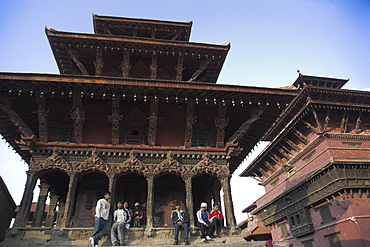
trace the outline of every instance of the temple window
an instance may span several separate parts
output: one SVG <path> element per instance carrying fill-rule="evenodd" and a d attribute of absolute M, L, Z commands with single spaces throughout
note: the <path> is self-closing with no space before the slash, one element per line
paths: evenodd
<path fill-rule="evenodd" d="M 321 224 L 325 224 L 330 222 L 336 219 L 332 216 L 329 206 L 330 206 L 330 204 L 326 204 L 322 206 L 317 209 L 319 210 L 322 220 Z"/>
<path fill-rule="evenodd" d="M 145 115 L 142 111 L 137 108 L 131 110 L 126 116 L 124 120 L 123 133 L 122 139 L 124 143 L 137 145 L 146 143 L 147 137 L 147 120 Z"/>
<path fill-rule="evenodd" d="M 329 242 L 329 246 L 332 247 L 342 247 L 339 237 L 340 232 L 336 232 L 336 233 L 329 234 L 324 236 L 328 241 Z"/>

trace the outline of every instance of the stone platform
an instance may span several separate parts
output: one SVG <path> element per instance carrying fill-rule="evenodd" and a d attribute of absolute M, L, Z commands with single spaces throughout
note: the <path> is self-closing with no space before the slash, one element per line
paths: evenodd
<path fill-rule="evenodd" d="M 17 228 L 11 228 L 6 231 L 6 239 L 0 243 L 0 247 L 18 247 L 41 246 L 66 247 L 91 247 L 88 240 L 93 232 L 93 228 L 56 228 L 34 227 L 21 227 Z M 129 246 L 173 246 L 174 227 L 160 227 L 151 229 L 141 228 L 132 228 L 125 231 L 125 244 Z M 265 242 L 247 242 L 240 236 L 240 229 L 233 227 L 225 227 L 219 236 L 214 238 L 210 241 L 203 243 L 200 238 L 200 231 L 198 228 L 190 229 L 190 235 L 189 242 L 191 246 L 213 246 L 236 247 L 242 246 L 257 247 L 264 246 Z M 111 246 L 110 240 L 106 237 L 99 242 L 99 246 Z M 179 238 L 179 245 L 184 247 L 183 234 L 181 230 Z M 275 246 L 285 247 L 290 245 L 283 242 L 277 242 Z"/>

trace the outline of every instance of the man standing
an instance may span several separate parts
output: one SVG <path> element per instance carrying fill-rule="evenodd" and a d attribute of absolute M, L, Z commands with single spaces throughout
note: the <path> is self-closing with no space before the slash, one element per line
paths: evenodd
<path fill-rule="evenodd" d="M 200 223 L 201 236 L 202 242 L 205 242 L 211 240 L 211 237 L 210 237 L 213 232 L 213 225 L 210 221 L 209 223 L 209 216 L 207 210 L 207 203 L 203 202 L 202 204 L 201 202 L 201 209 L 196 213 L 198 222 Z"/>
<path fill-rule="evenodd" d="M 109 192 L 105 192 L 104 194 L 104 198 L 98 200 L 96 207 L 95 222 L 94 232 L 92 236 L 89 240 L 90 240 L 91 245 L 94 247 L 98 247 L 98 241 L 106 234 L 107 228 L 107 221 L 109 216 L 110 204 L 109 199 L 110 201 L 111 193 Z"/>
<path fill-rule="evenodd" d="M 128 208 L 128 203 L 126 202 L 122 203 L 122 201 L 118 201 L 117 205 L 118 209 L 114 212 L 113 218 L 113 222 L 114 222 L 111 229 L 111 239 L 113 246 L 123 246 L 124 244 L 124 229 L 129 228 L 129 227 L 128 223 L 131 221 L 131 217 L 129 212 L 127 208 Z M 117 236 L 118 234 L 118 238 L 117 240 Z"/>
<path fill-rule="evenodd" d="M 212 211 L 209 214 L 209 220 L 214 226 L 216 233 L 217 237 L 218 236 L 220 235 L 220 231 L 224 224 L 224 217 L 222 213 L 219 209 L 219 205 L 215 204 Z M 217 226 L 219 225 L 220 227 Z"/>
<path fill-rule="evenodd" d="M 178 245 L 178 235 L 180 227 L 182 227 L 184 230 L 184 241 L 186 245 L 189 245 L 188 238 L 188 217 L 187 212 L 181 209 L 181 204 L 182 203 L 179 202 L 175 203 L 175 210 L 172 211 L 171 216 L 172 223 L 173 223 L 175 227 L 174 238 L 174 245 Z"/>

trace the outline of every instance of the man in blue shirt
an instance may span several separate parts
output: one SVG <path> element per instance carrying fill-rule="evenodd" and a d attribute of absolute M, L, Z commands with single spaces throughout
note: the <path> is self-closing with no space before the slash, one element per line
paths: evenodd
<path fill-rule="evenodd" d="M 207 208 L 207 203 L 203 202 L 202 204 L 201 202 L 201 209 L 196 213 L 197 217 L 197 219 L 200 225 L 201 235 L 202 242 L 205 242 L 211 240 L 211 237 L 210 237 L 213 232 L 213 225 L 209 220 Z"/>

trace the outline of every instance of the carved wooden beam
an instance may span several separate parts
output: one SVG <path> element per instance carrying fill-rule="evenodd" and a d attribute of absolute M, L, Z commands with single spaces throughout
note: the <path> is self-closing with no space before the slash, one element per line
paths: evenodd
<path fill-rule="evenodd" d="M 362 119 L 361 121 L 362 112 L 359 112 L 358 117 L 356 121 L 355 130 L 354 129 L 355 134 L 357 134 L 360 128 L 360 123 L 361 125 Z"/>
<path fill-rule="evenodd" d="M 291 147 L 298 152 L 301 150 L 298 145 L 296 145 L 293 141 L 289 140 L 285 140 L 286 143 Z"/>
<path fill-rule="evenodd" d="M 222 104 L 219 104 L 218 109 L 218 116 L 215 120 L 215 126 L 217 127 L 216 142 L 216 147 L 219 148 L 223 148 L 225 145 L 224 139 L 225 135 L 225 129 L 229 122 L 229 118 L 226 117 L 226 112 L 227 108 L 226 105 Z"/>
<path fill-rule="evenodd" d="M 74 141 L 77 143 L 82 143 L 83 137 L 83 123 L 85 119 L 84 111 L 82 111 L 82 100 L 81 96 L 77 93 L 76 92 L 73 96 L 73 106 L 71 110 L 70 109 L 70 114 L 71 118 L 74 122 Z"/>
<path fill-rule="evenodd" d="M 183 73 L 182 73 L 184 68 L 183 65 L 184 60 L 184 56 L 180 53 L 179 52 L 176 68 L 175 66 L 176 70 L 176 80 L 181 81 L 183 80 Z"/>
<path fill-rule="evenodd" d="M 314 107 L 312 107 L 312 112 L 315 119 L 317 125 L 320 131 L 318 132 L 323 132 L 323 129 L 321 124 L 318 118 L 317 112 L 316 111 Z"/>
<path fill-rule="evenodd" d="M 36 95 L 36 99 L 38 106 L 38 110 L 39 130 L 39 140 L 42 142 L 47 142 L 48 137 L 47 134 L 48 125 L 47 122 L 47 117 L 46 102 L 45 97 L 43 93 L 39 93 L 37 94 Z"/>
<path fill-rule="evenodd" d="M 330 109 L 328 109 L 326 115 L 324 122 L 323 131 L 323 132 L 327 131 L 327 129 L 330 119 Z"/>
<path fill-rule="evenodd" d="M 148 144 L 151 146 L 155 146 L 156 142 L 157 121 L 158 117 L 158 100 L 156 97 L 152 97 L 152 98 L 150 102 L 150 112 L 149 123 L 148 140 Z"/>
<path fill-rule="evenodd" d="M 83 64 L 78 60 L 79 56 L 78 51 L 70 48 L 69 47 L 68 52 L 70 55 L 70 56 L 74 62 L 75 62 L 79 69 L 82 75 L 88 75 L 87 71 Z"/>
<path fill-rule="evenodd" d="M 157 53 L 154 51 L 152 55 L 152 61 L 150 65 L 151 77 L 151 79 L 156 79 L 157 75 Z"/>
<path fill-rule="evenodd" d="M 262 179 L 259 177 L 261 176 L 259 176 L 255 173 L 253 173 L 254 176 L 252 178 L 259 182 L 262 182 Z"/>
<path fill-rule="evenodd" d="M 305 145 L 309 143 L 309 139 L 298 130 L 295 128 L 293 128 L 293 134 L 297 136 Z"/>
<path fill-rule="evenodd" d="M 242 137 L 248 132 L 251 126 L 254 122 L 258 120 L 267 107 L 268 106 L 260 107 L 261 106 L 254 108 L 251 113 L 251 118 L 247 119 L 239 128 L 231 137 L 227 142 L 238 143 L 240 142 Z"/>
<path fill-rule="evenodd" d="M 277 170 L 276 169 L 272 164 L 270 164 L 267 160 L 264 164 L 267 168 L 273 172 Z"/>
<path fill-rule="evenodd" d="M 129 72 L 131 68 L 130 61 L 129 62 L 130 58 L 129 50 L 128 49 L 124 49 L 123 56 L 123 60 L 120 65 L 121 65 L 122 73 L 122 77 L 124 78 L 128 78 L 129 76 Z"/>
<path fill-rule="evenodd" d="M 280 166 L 281 166 L 281 161 L 277 159 L 276 160 L 276 155 L 275 154 L 273 155 L 268 155 L 269 158 L 273 161 Z"/>
<path fill-rule="evenodd" d="M 155 38 L 155 34 L 156 30 L 155 29 L 151 29 L 151 38 Z"/>
<path fill-rule="evenodd" d="M 102 57 L 103 53 L 103 50 L 99 48 L 97 48 L 96 53 L 96 60 L 94 62 L 95 71 L 95 75 L 101 75 L 104 64 Z"/>
<path fill-rule="evenodd" d="M 22 118 L 13 110 L 12 110 L 10 104 L 11 106 L 10 100 L 6 97 L 8 96 L 1 95 L 0 100 L 0 108 L 3 112 L 7 114 L 12 123 L 16 126 L 19 133 L 21 133 L 22 136 L 27 137 L 32 137 L 32 136 L 36 137 L 36 136 L 32 130 L 30 129 L 28 125 L 26 125 Z"/>
<path fill-rule="evenodd" d="M 132 35 L 133 37 L 137 37 L 137 26 L 134 26 L 133 28 Z"/>
<path fill-rule="evenodd" d="M 348 123 L 349 113 L 348 111 L 344 111 L 342 116 L 340 128 L 340 132 L 342 133 L 346 133 Z"/>
<path fill-rule="evenodd" d="M 200 65 L 197 71 L 196 70 L 188 81 L 195 81 L 203 71 L 207 68 L 211 61 L 211 59 L 205 59 L 200 62 Z"/>
<path fill-rule="evenodd" d="M 192 143 L 193 127 L 193 126 L 195 122 L 196 121 L 194 116 L 195 106 L 195 99 L 193 98 L 187 100 L 187 117 L 186 121 L 185 138 L 185 144 L 184 142 L 185 147 L 191 147 Z"/>
<path fill-rule="evenodd" d="M 112 125 L 111 128 L 111 142 L 116 145 L 119 144 L 119 131 L 120 121 L 122 120 L 123 116 L 119 114 L 120 109 L 119 104 L 119 97 L 117 96 L 112 98 L 112 115 L 108 116 L 107 116 Z"/>
<path fill-rule="evenodd" d="M 320 132 L 312 125 L 308 122 L 302 119 L 302 121 L 306 126 L 306 127 L 311 129 L 312 131 L 318 135 L 320 135 L 321 132 Z"/>

